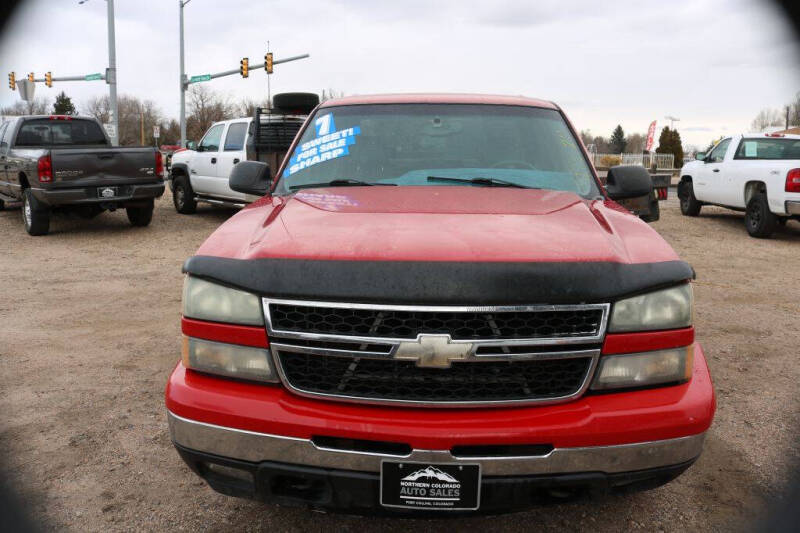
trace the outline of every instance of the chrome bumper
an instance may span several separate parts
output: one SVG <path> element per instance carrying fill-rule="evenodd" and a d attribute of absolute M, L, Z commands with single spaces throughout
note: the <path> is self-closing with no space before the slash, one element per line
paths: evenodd
<path fill-rule="evenodd" d="M 788 215 L 800 215 L 800 201 L 785 201 L 785 209 Z"/>
<path fill-rule="evenodd" d="M 168 411 L 168 421 L 172 440 L 176 444 L 192 450 L 250 462 L 273 461 L 308 466 L 368 472 L 380 472 L 381 461 L 388 459 L 435 463 L 480 463 L 482 475 L 489 476 L 526 475 L 589 472 L 619 473 L 675 465 L 695 459 L 702 451 L 704 433 L 680 438 L 620 445 L 574 448 L 556 448 L 546 455 L 521 457 L 475 457 L 461 458 L 453 456 L 449 450 L 413 450 L 409 455 L 392 455 L 328 449 L 316 446 L 311 440 L 260 433 L 213 425 L 182 418 Z"/>

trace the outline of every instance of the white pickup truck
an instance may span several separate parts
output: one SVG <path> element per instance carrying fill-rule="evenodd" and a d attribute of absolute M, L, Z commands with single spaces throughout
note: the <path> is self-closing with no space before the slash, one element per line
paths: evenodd
<path fill-rule="evenodd" d="M 697 216 L 703 205 L 715 205 L 745 212 L 745 223 L 748 233 L 754 237 L 765 238 L 771 235 L 778 224 L 785 224 L 788 219 L 800 220 L 800 135 L 762 134 L 737 135 L 723 139 L 708 153 L 698 153 L 695 160 L 683 166 L 678 191 L 682 215 Z"/>
<path fill-rule="evenodd" d="M 312 93 L 284 93 L 273 96 L 273 109 L 257 108 L 253 117 L 245 117 L 217 122 L 211 125 L 198 143 L 189 142 L 185 150 L 176 151 L 172 157 L 169 174 L 174 206 L 179 213 L 190 214 L 195 213 L 198 201 L 232 207 L 240 207 L 259 198 L 234 191 L 229 187 L 228 178 L 234 166 L 240 161 L 255 160 L 265 162 L 273 169 L 277 169 L 308 114 L 319 104 L 319 97 Z"/>

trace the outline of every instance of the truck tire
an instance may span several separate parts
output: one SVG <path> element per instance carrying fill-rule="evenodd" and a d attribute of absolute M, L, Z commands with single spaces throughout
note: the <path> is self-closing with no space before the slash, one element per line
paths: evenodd
<path fill-rule="evenodd" d="M 152 219 L 154 207 L 153 202 L 149 206 L 141 207 L 126 207 L 126 214 L 132 226 L 139 227 L 144 227 L 149 225 Z"/>
<path fill-rule="evenodd" d="M 758 238 L 769 238 L 775 230 L 778 222 L 777 217 L 770 211 L 766 195 L 760 192 L 753 195 L 746 205 L 745 225 L 750 236 Z"/>
<path fill-rule="evenodd" d="M 648 215 L 643 215 L 639 218 L 648 223 L 659 221 L 660 217 L 660 208 L 659 201 L 653 197 L 650 202 Z"/>
<path fill-rule="evenodd" d="M 3 211 L 5 208 L 5 203 L 1 198 L 0 200 L 0 211 Z"/>
<path fill-rule="evenodd" d="M 692 182 L 688 181 L 683 181 L 678 188 L 678 197 L 679 195 L 681 213 L 685 216 L 695 217 L 699 215 L 702 205 L 702 203 L 698 201 L 694 195 Z"/>
<path fill-rule="evenodd" d="M 280 112 L 300 114 L 308 114 L 319 104 L 320 100 L 318 95 L 314 93 L 309 93 L 297 92 L 295 93 L 284 93 L 276 94 L 273 98 L 273 108 Z"/>
<path fill-rule="evenodd" d="M 50 215 L 50 211 L 48 207 L 40 203 L 33 195 L 30 189 L 28 188 L 23 191 L 23 204 L 21 209 L 24 226 L 28 234 L 32 236 L 37 236 L 46 235 L 49 231 Z"/>
<path fill-rule="evenodd" d="M 177 212 L 183 214 L 192 214 L 196 212 L 197 205 L 191 185 L 185 176 L 180 175 L 173 178 L 172 183 L 173 203 Z"/>

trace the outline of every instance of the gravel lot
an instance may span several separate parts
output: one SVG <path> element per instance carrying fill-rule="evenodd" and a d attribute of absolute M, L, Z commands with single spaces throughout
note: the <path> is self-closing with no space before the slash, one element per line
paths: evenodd
<path fill-rule="evenodd" d="M 169 442 L 162 396 L 166 378 L 179 357 L 181 263 L 232 212 L 204 206 L 195 217 L 176 214 L 167 196 L 158 201 L 151 227 L 131 229 L 123 212 L 106 213 L 91 221 L 55 217 L 50 237 L 31 238 L 24 233 L 18 209 L 0 212 L 0 233 L 4 242 L 0 262 L 0 447 L 7 480 L 25 497 L 32 516 L 54 528 L 72 530 L 210 530 L 243 531 L 276 530 L 333 531 L 490 528 L 494 530 L 578 530 L 611 531 L 638 529 L 649 531 L 724 530 L 746 528 L 767 505 L 777 501 L 800 455 L 797 422 L 800 414 L 798 348 L 800 223 L 791 222 L 770 241 L 749 238 L 740 214 L 706 206 L 698 219 L 681 217 L 674 197 L 664 207 L 656 228 L 697 271 L 695 325 L 707 353 L 718 396 L 718 412 L 701 458 L 686 474 L 668 486 L 630 496 L 546 506 L 532 511 L 499 517 L 422 522 L 329 515 L 218 496 L 184 466 Z"/>

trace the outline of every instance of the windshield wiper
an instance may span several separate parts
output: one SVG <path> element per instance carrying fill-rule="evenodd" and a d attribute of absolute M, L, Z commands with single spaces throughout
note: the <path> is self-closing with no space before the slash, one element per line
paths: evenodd
<path fill-rule="evenodd" d="M 538 189 L 540 188 L 525 185 L 518 183 L 495 178 L 480 177 L 470 178 L 458 178 L 434 176 L 428 176 L 426 181 L 442 181 L 464 183 L 487 186 L 494 187 L 509 187 L 531 189 Z"/>
<path fill-rule="evenodd" d="M 361 186 L 396 186 L 396 183 L 374 183 L 353 179 L 337 179 L 326 182 L 302 184 L 288 187 L 291 190 L 296 190 L 308 188 L 325 187 Z"/>

